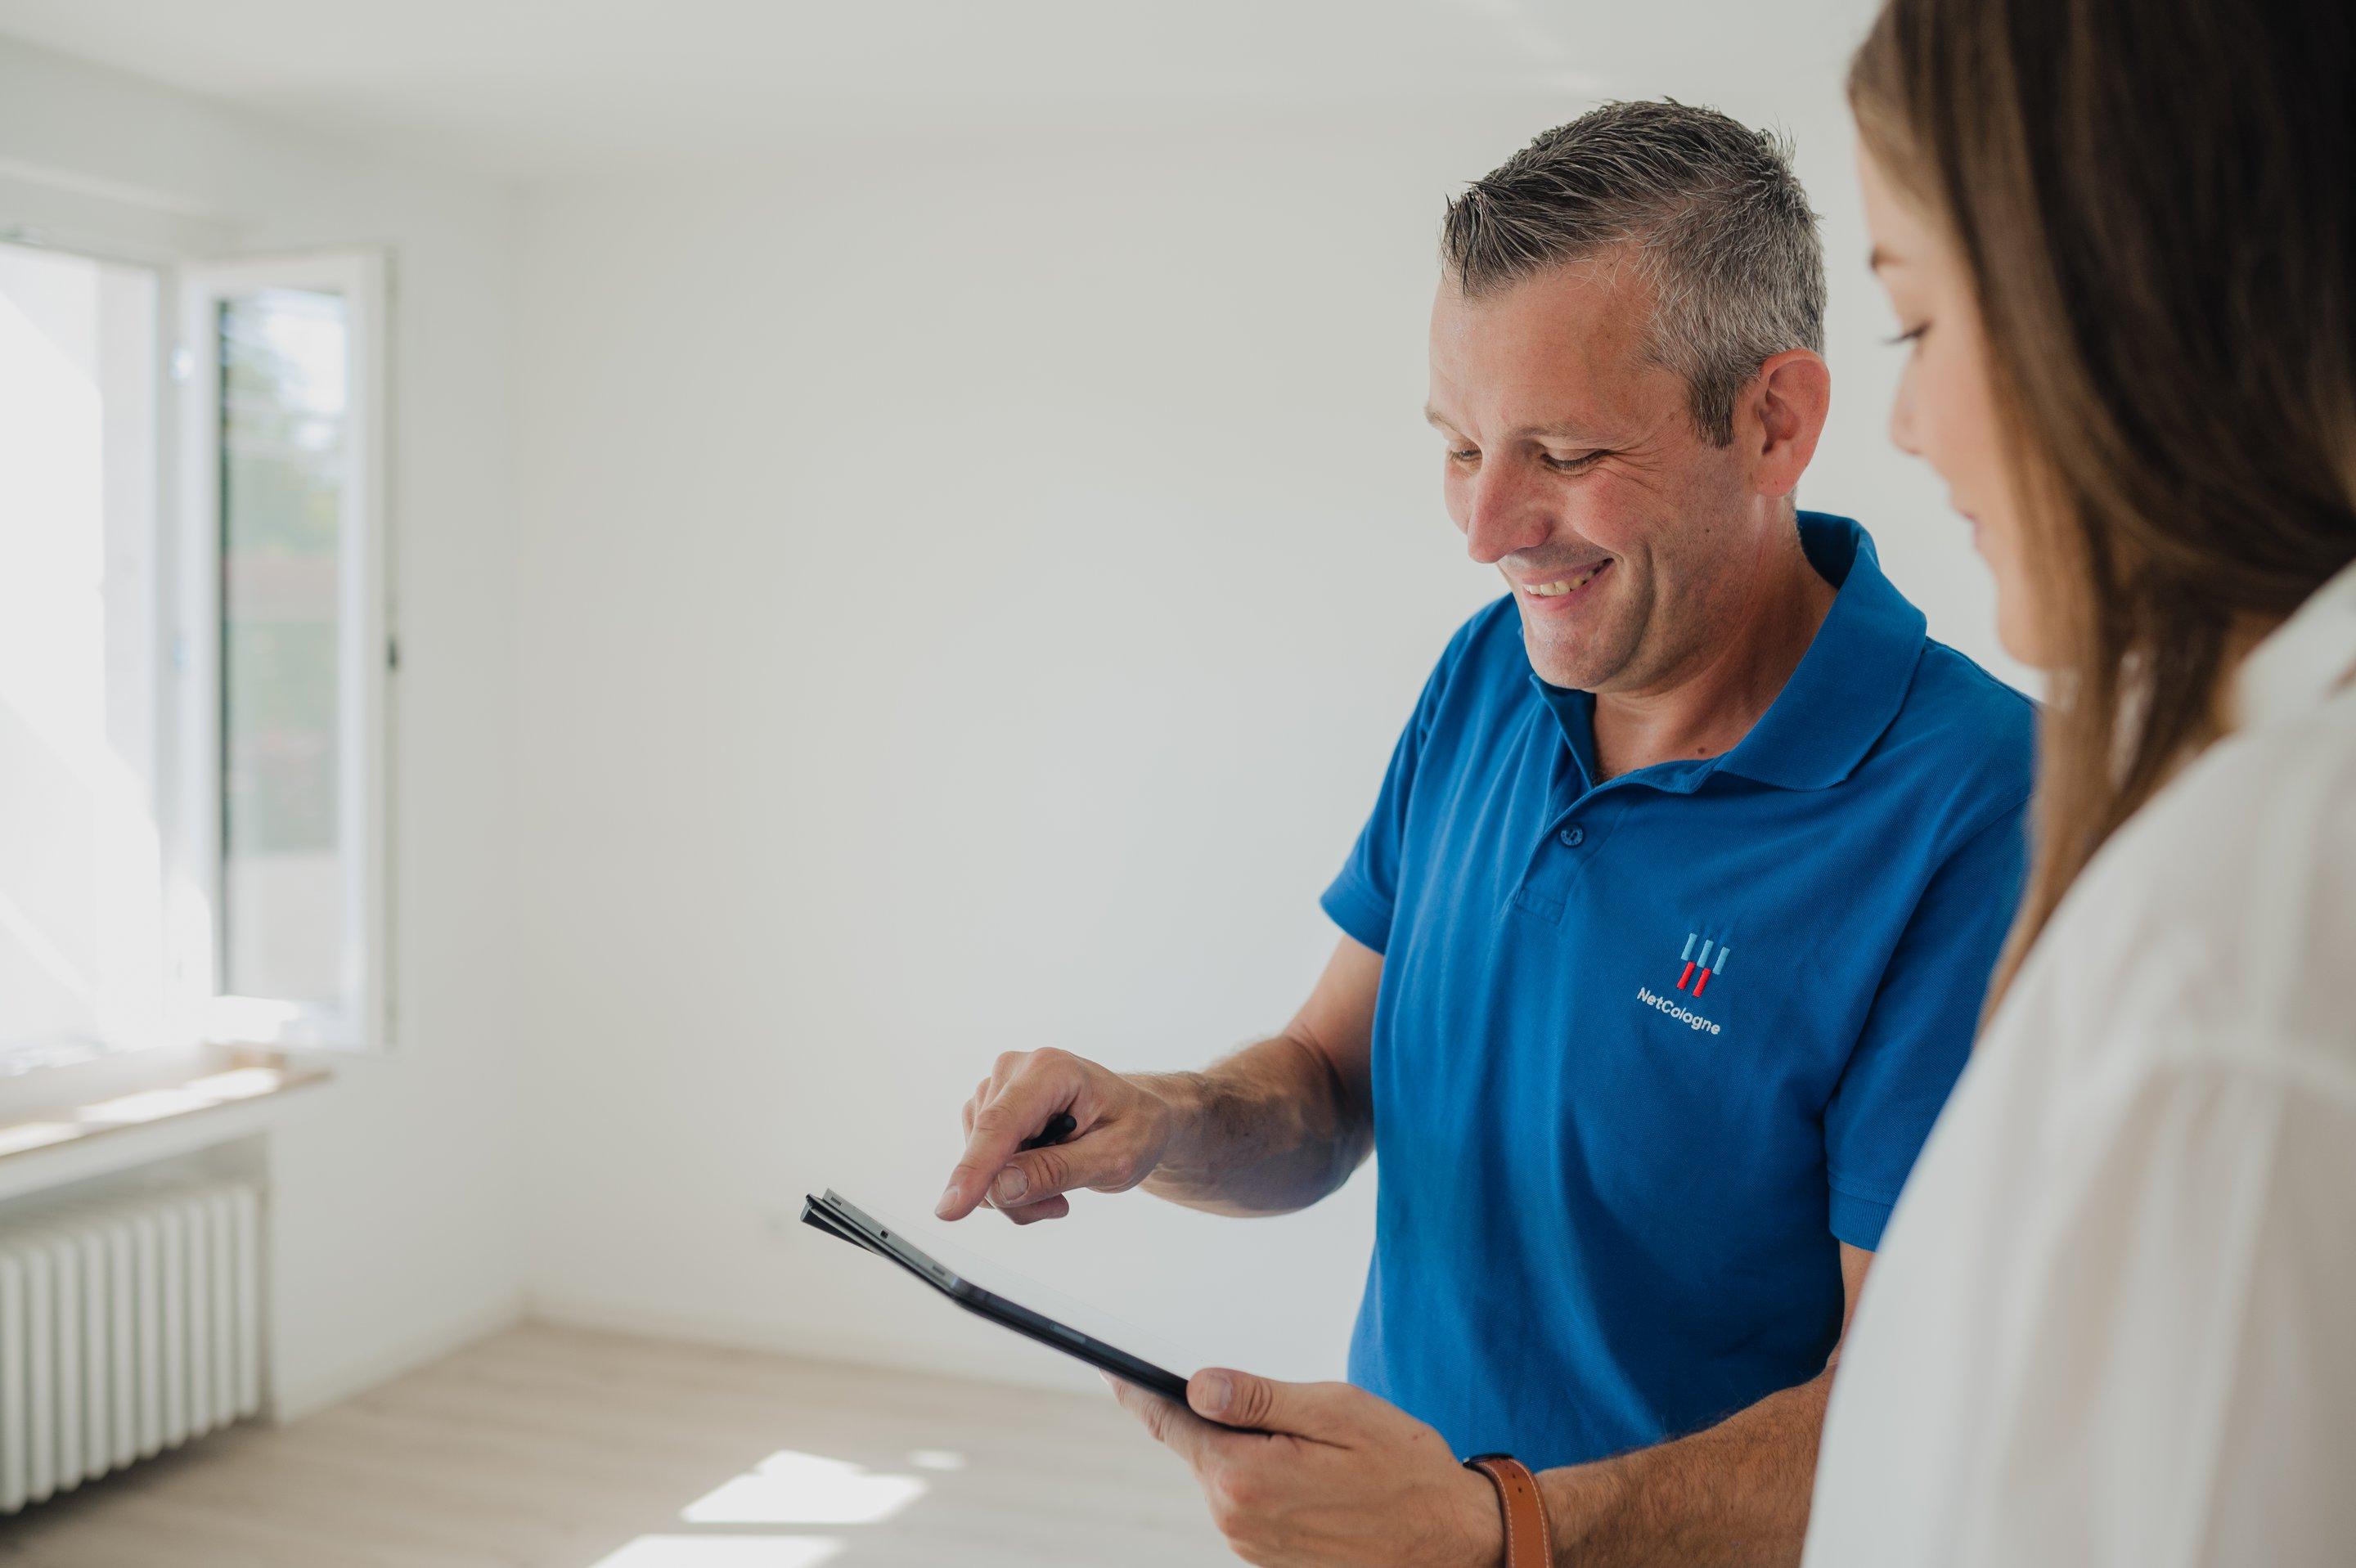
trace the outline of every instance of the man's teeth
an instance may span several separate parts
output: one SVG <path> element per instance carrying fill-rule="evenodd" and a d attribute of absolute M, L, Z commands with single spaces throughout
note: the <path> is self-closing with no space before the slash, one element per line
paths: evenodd
<path fill-rule="evenodd" d="M 1568 594 L 1592 579 L 1602 568 L 1603 562 L 1574 578 L 1543 584 L 1526 585 L 1526 591 L 1535 596 L 1548 597 Z"/>

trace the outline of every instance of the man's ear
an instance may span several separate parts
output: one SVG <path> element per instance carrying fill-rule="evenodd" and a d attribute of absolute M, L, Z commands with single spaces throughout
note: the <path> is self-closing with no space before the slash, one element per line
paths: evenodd
<path fill-rule="evenodd" d="M 1781 498 L 1795 490 L 1821 437 L 1828 413 L 1831 391 L 1829 371 L 1822 357 L 1807 349 L 1791 349 L 1768 358 L 1754 377 L 1736 411 L 1736 442 L 1749 446 L 1755 490 L 1764 496 Z"/>

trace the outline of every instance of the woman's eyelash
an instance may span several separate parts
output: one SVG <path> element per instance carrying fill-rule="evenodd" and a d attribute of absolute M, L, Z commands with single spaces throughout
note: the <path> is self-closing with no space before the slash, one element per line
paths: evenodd
<path fill-rule="evenodd" d="M 1885 339 L 1885 344 L 1889 346 L 1899 346 L 1920 339 L 1927 332 L 1929 324 L 1925 324 L 1902 331 Z"/>

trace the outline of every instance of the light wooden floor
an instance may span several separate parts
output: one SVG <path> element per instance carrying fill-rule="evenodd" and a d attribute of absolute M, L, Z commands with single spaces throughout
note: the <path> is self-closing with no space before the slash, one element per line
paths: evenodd
<path fill-rule="evenodd" d="M 537 1325 L 515 1329 L 289 1427 L 244 1424 L 0 1522 L 0 1564 L 67 1568 L 1206 1568 L 1231 1563 L 1184 1467 L 1110 1401 L 809 1363 L 781 1357 Z"/>

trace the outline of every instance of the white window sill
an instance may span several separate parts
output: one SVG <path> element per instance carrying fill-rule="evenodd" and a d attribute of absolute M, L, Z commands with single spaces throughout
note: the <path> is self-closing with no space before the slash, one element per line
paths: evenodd
<path fill-rule="evenodd" d="M 28 1072 L 0 1084 L 0 1200 L 243 1136 L 274 1120 L 283 1099 L 293 1091 L 330 1081 L 326 1070 L 294 1066 L 273 1052 L 202 1047 L 192 1051 L 131 1052 Z"/>

